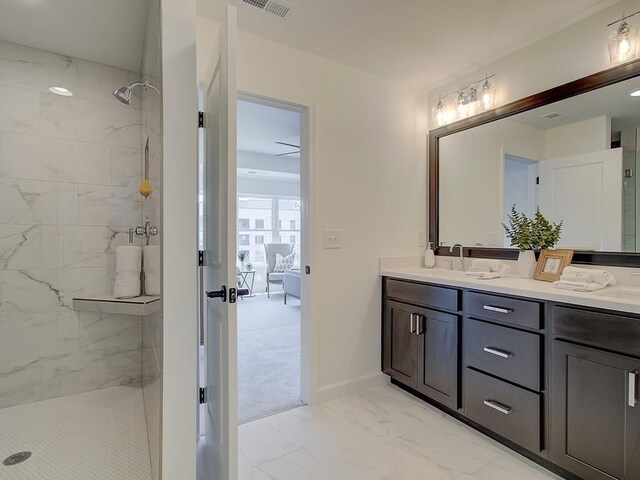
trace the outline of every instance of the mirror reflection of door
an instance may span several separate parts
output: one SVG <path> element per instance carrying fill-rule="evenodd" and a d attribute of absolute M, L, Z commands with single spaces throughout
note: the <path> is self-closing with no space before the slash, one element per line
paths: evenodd
<path fill-rule="evenodd" d="M 528 159 L 507 153 L 504 154 L 503 218 L 503 222 L 507 223 L 507 218 L 513 206 L 518 212 L 522 212 L 530 217 L 534 215 L 538 201 L 537 177 L 538 175 L 538 162 L 534 160 Z M 507 248 L 511 246 L 511 241 L 503 232 L 503 246 Z"/>

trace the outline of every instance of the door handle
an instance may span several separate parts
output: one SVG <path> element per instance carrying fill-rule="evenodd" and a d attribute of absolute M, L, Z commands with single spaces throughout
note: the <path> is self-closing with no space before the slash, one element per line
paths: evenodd
<path fill-rule="evenodd" d="M 419 314 L 415 314 L 416 320 L 416 334 L 419 336 L 423 334 L 424 333 L 423 326 L 423 316 Z"/>
<path fill-rule="evenodd" d="M 638 380 L 637 382 L 639 371 L 635 370 L 628 373 L 628 406 L 635 408 L 638 402 Z"/>
<path fill-rule="evenodd" d="M 491 347 L 484 347 L 483 350 L 484 352 L 501 357 L 507 359 L 513 356 L 514 355 L 510 352 L 509 352 Z"/>
<path fill-rule="evenodd" d="M 484 400 L 483 403 L 486 406 L 498 411 L 503 414 L 507 415 L 511 414 L 512 408 L 495 401 L 491 400 Z"/>
<path fill-rule="evenodd" d="M 207 298 L 219 298 L 224 302 L 226 302 L 227 298 L 227 289 L 225 285 L 223 285 L 220 290 L 208 291 L 206 293 Z"/>
<path fill-rule="evenodd" d="M 490 311 L 504 314 L 508 314 L 512 312 L 513 310 L 511 309 L 489 305 L 484 305 L 483 307 L 485 311 L 486 310 Z"/>
<path fill-rule="evenodd" d="M 414 334 L 415 332 L 414 322 L 415 320 L 415 315 L 413 312 L 410 317 L 410 334 Z"/>

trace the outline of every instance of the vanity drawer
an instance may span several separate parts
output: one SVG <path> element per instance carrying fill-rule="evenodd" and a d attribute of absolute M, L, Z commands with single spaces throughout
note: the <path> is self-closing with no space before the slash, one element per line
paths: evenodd
<path fill-rule="evenodd" d="M 640 318 L 610 313 L 583 310 L 575 308 L 560 306 L 554 306 L 551 313 L 552 321 L 552 331 L 555 337 L 560 337 L 589 344 L 594 344 L 601 348 L 605 348 L 622 353 L 628 353 L 635 356 L 640 356 Z"/>
<path fill-rule="evenodd" d="M 541 339 L 540 335 L 517 330 L 512 328 L 500 326 L 477 320 L 464 318 L 463 339 L 465 364 L 536 391 L 540 391 L 541 363 Z"/>
<path fill-rule="evenodd" d="M 465 292 L 465 295 L 463 304 L 465 313 L 519 326 L 535 329 L 540 329 L 541 325 L 541 316 L 542 308 L 540 303 L 530 301 L 474 292 Z"/>
<path fill-rule="evenodd" d="M 448 288 L 406 281 L 397 280 L 386 278 L 386 296 L 398 300 L 427 307 L 432 307 L 454 311 L 458 311 L 460 303 L 460 291 L 455 289 Z"/>
<path fill-rule="evenodd" d="M 478 423 L 528 449 L 534 452 L 541 452 L 540 396 L 524 389 L 475 371 L 467 367 L 465 371 L 464 398 L 464 406 L 466 415 Z"/>

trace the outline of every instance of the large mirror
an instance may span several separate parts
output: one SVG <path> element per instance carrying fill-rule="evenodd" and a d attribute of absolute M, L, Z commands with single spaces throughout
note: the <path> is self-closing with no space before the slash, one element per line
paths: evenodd
<path fill-rule="evenodd" d="M 430 237 L 443 247 L 458 243 L 476 250 L 513 249 L 502 227 L 512 206 L 531 217 L 538 208 L 550 221 L 563 222 L 562 235 L 558 247 L 587 252 L 640 252 L 640 77 L 633 77 L 598 88 L 588 87 L 586 93 L 570 96 L 568 88 L 557 92 L 560 101 L 545 101 L 539 96 L 530 97 L 527 102 L 538 108 L 523 107 L 523 101 L 513 104 L 522 112 L 511 115 L 508 105 L 492 122 L 483 117 L 433 132 L 430 140 L 438 143 L 431 150 L 431 171 L 437 178 L 431 180 L 432 202 L 430 225 L 436 233 Z M 571 83 L 578 87 L 579 81 Z"/>

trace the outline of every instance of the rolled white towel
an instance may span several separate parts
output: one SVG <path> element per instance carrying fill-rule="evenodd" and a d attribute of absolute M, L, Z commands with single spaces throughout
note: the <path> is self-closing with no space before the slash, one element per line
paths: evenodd
<path fill-rule="evenodd" d="M 610 273 L 605 270 L 599 269 L 590 269 L 568 266 L 562 271 L 561 280 L 576 281 L 583 281 L 589 283 L 597 283 L 603 287 L 616 284 L 616 280 Z"/>
<path fill-rule="evenodd" d="M 131 298 L 140 296 L 140 291 L 141 283 L 139 278 L 136 280 L 124 280 L 116 278 L 116 280 L 114 283 L 114 298 Z"/>
<path fill-rule="evenodd" d="M 145 271 L 152 270 L 158 270 L 161 268 L 160 253 L 160 246 L 145 246 L 143 249 L 143 255 L 144 269 Z"/>
<path fill-rule="evenodd" d="M 161 279 L 160 270 L 153 270 L 149 271 L 145 270 L 145 295 L 152 295 L 156 296 L 161 294 Z"/>
<path fill-rule="evenodd" d="M 116 272 L 130 271 L 131 272 L 140 272 L 141 270 L 142 248 L 137 246 L 128 245 L 126 246 L 120 246 L 116 248 Z"/>

